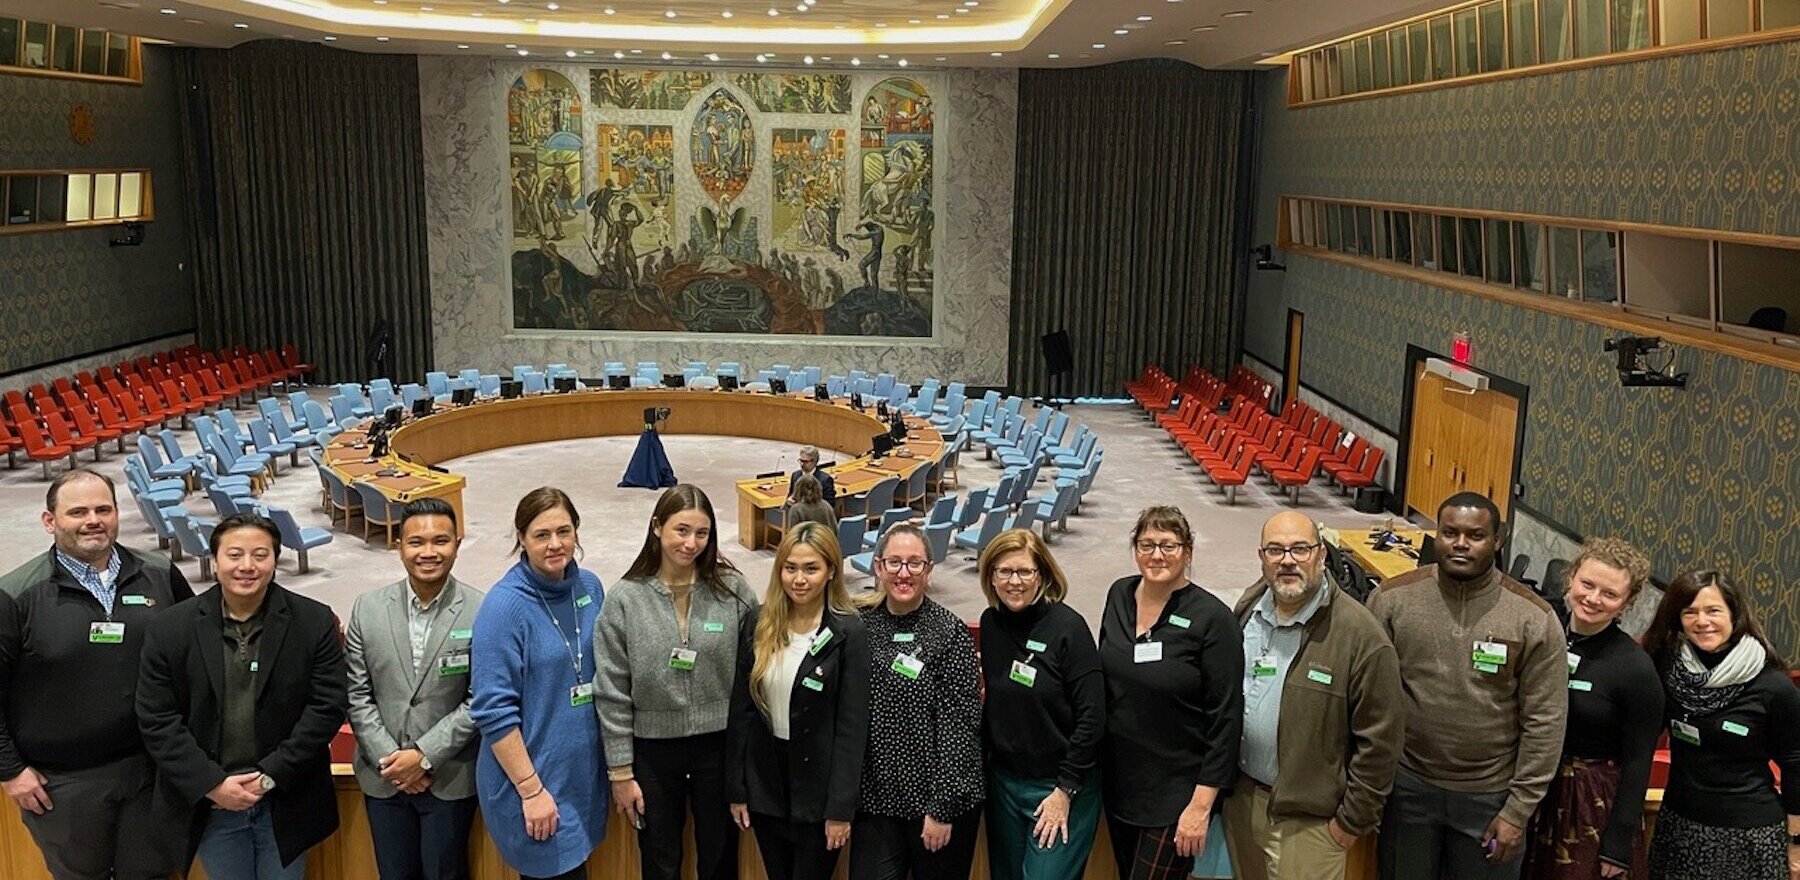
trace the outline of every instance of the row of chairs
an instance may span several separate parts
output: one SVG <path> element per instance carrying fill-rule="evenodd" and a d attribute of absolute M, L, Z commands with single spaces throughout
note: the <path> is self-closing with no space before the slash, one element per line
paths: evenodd
<path fill-rule="evenodd" d="M 81 451 L 92 451 L 96 462 L 102 458 L 104 444 L 111 442 L 123 453 L 128 436 L 175 421 L 185 426 L 191 417 L 311 372 L 311 365 L 300 363 L 291 345 L 282 351 L 250 352 L 241 348 L 212 354 L 190 346 L 54 379 L 48 386 L 42 383 L 0 393 L 0 450 L 6 451 L 9 467 L 16 467 L 18 452 L 41 464 L 45 480 L 50 478 L 52 464 L 65 458 L 73 468 Z"/>

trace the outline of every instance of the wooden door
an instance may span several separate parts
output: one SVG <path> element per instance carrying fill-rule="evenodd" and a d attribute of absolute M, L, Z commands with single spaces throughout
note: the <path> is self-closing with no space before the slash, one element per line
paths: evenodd
<path fill-rule="evenodd" d="M 1476 391 L 1425 370 L 1422 362 L 1415 370 L 1412 420 L 1408 448 L 1406 507 L 1434 519 L 1441 501 L 1461 491 L 1476 491 L 1495 501 L 1504 519 L 1509 517 L 1520 404 L 1518 398 L 1495 389 Z"/>
<path fill-rule="evenodd" d="M 1282 405 L 1298 399 L 1300 385 L 1300 370 L 1304 315 L 1297 310 L 1289 309 L 1283 372 L 1283 386 Z"/>

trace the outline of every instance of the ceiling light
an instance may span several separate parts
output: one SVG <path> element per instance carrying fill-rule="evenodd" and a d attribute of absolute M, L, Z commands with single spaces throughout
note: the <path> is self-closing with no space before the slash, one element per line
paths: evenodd
<path fill-rule="evenodd" d="M 612 56 L 616 59 L 622 59 L 625 57 L 625 53 L 623 51 L 615 50 Z"/>
<path fill-rule="evenodd" d="M 1128 30 L 1120 28 L 1113 31 L 1115 35 L 1126 35 L 1130 32 Z"/>
<path fill-rule="evenodd" d="M 877 28 L 887 28 L 887 22 L 878 22 L 876 25 Z"/>
<path fill-rule="evenodd" d="M 516 49 L 518 45 L 509 43 L 504 45 L 506 49 Z"/>
<path fill-rule="evenodd" d="M 733 17 L 732 10 L 726 9 L 721 12 L 721 18 L 729 19 Z"/>
<path fill-rule="evenodd" d="M 1106 43 L 1095 43 L 1091 45 L 1093 49 L 1102 49 L 1106 48 Z"/>
<path fill-rule="evenodd" d="M 588 50 L 584 50 L 584 54 L 588 55 L 592 55 L 596 54 L 595 50 L 591 49 L 586 49 Z"/>
<path fill-rule="evenodd" d="M 1209 32 L 1217 29 L 1217 25 L 1204 25 L 1191 28 L 1191 31 L 1196 33 Z"/>
<path fill-rule="evenodd" d="M 546 8 L 551 11 L 555 11 L 559 9 L 559 4 L 553 2 L 547 4 Z"/>
<path fill-rule="evenodd" d="M 946 14 L 937 14 L 935 17 L 939 20 L 946 20 L 950 18 L 950 15 Z"/>
<path fill-rule="evenodd" d="M 1136 17 L 1136 21 L 1143 22 L 1147 22 L 1153 20 L 1153 17 L 1149 15 L 1140 15 Z"/>
<path fill-rule="evenodd" d="M 706 57 L 709 61 L 716 62 L 720 61 L 720 56 L 716 53 L 708 53 Z"/>
<path fill-rule="evenodd" d="M 470 48 L 469 44 L 458 44 L 457 48 L 461 50 L 467 50 Z"/>
<path fill-rule="evenodd" d="M 990 53 L 991 57 L 1002 57 L 1003 53 L 995 51 Z"/>
<path fill-rule="evenodd" d="M 908 67 L 908 60 L 903 58 L 898 60 L 898 66 L 903 67 Z"/>
<path fill-rule="evenodd" d="M 630 50 L 631 54 L 636 55 L 641 55 L 643 52 L 643 50 L 634 48 L 634 49 Z"/>
<path fill-rule="evenodd" d="M 768 11 L 768 15 L 772 17 L 778 16 L 780 13 L 778 9 L 771 7 Z"/>
<path fill-rule="evenodd" d="M 573 58 L 577 57 L 578 53 L 574 50 L 570 49 L 565 52 L 566 57 Z"/>
<path fill-rule="evenodd" d="M 934 59 L 939 62 L 943 62 L 947 60 L 945 56 L 938 56 Z"/>
<path fill-rule="evenodd" d="M 807 55 L 803 57 L 803 64 L 810 65 L 814 63 L 814 59 L 811 55 Z"/>
<path fill-rule="evenodd" d="M 472 17 L 483 17 L 483 13 L 478 11 L 470 13 Z"/>
<path fill-rule="evenodd" d="M 611 7 L 607 7 L 603 9 L 604 14 L 610 16 L 616 14 L 616 10 Z"/>
<path fill-rule="evenodd" d="M 496 0 L 502 5 L 504 5 L 510 2 L 510 0 Z"/>
<path fill-rule="evenodd" d="M 672 10 L 666 10 L 664 14 L 665 18 L 672 19 L 677 18 L 678 14 L 676 11 L 671 9 Z"/>
<path fill-rule="evenodd" d="M 329 35 L 323 37 L 323 41 L 329 42 L 333 42 L 337 40 L 337 37 Z"/>
<path fill-rule="evenodd" d="M 1175 46 L 1184 45 L 1187 41 L 1184 39 L 1174 39 L 1165 41 L 1164 45 Z"/>
<path fill-rule="evenodd" d="M 246 23 L 238 22 L 234 23 L 233 27 L 239 29 L 246 29 L 250 26 Z"/>
<path fill-rule="evenodd" d="M 661 53 L 660 58 L 665 61 L 672 60 L 672 56 L 670 52 L 665 51 Z"/>
<path fill-rule="evenodd" d="M 970 12 L 969 8 L 963 7 L 959 7 L 954 10 L 955 13 L 962 14 L 966 14 Z"/>
<path fill-rule="evenodd" d="M 860 66 L 860 58 L 853 57 L 850 62 L 852 66 Z"/>
<path fill-rule="evenodd" d="M 978 0 L 963 0 L 963 5 L 966 7 L 975 7 L 980 5 Z"/>
<path fill-rule="evenodd" d="M 522 57 L 529 56 L 529 51 L 524 49 L 517 50 L 517 54 Z"/>
<path fill-rule="evenodd" d="M 755 59 L 758 63 L 762 63 L 766 62 L 766 56 L 762 54 L 755 55 Z"/>
<path fill-rule="evenodd" d="M 376 41 L 384 43 L 389 41 L 389 37 L 383 36 L 376 37 Z"/>
<path fill-rule="evenodd" d="M 1222 14 L 1221 18 L 1237 18 L 1250 16 L 1253 12 L 1249 10 L 1238 10 L 1234 11 L 1228 12 Z"/>
<path fill-rule="evenodd" d="M 177 10 L 170 8 L 163 8 L 159 10 L 161 14 L 168 15 L 173 15 L 177 14 Z"/>
<path fill-rule="evenodd" d="M 877 55 L 880 60 L 885 60 L 889 59 L 890 55 L 886 53 L 881 53 Z"/>
<path fill-rule="evenodd" d="M 920 19 L 909 19 L 907 23 L 914 25 L 918 25 L 922 23 Z"/>
<path fill-rule="evenodd" d="M 1048 58 L 1053 60 L 1058 59 L 1061 57 L 1059 53 L 1049 53 Z"/>
<path fill-rule="evenodd" d="M 804 13 L 804 12 L 808 11 L 808 7 L 806 7 L 804 3 L 796 4 L 795 11 Z"/>
<path fill-rule="evenodd" d="M 387 5 L 387 0 L 372 0 L 377 5 Z"/>

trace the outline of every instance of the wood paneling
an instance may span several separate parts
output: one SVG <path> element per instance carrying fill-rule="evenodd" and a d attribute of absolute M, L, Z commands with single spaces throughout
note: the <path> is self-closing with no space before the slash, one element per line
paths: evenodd
<path fill-rule="evenodd" d="M 1422 362 L 1416 369 L 1405 494 L 1406 507 L 1435 519 L 1439 503 L 1461 491 L 1474 491 L 1487 496 L 1499 507 L 1503 520 L 1509 517 L 1519 413 L 1519 399 L 1493 389 L 1472 390 L 1436 374 L 1425 372 Z"/>

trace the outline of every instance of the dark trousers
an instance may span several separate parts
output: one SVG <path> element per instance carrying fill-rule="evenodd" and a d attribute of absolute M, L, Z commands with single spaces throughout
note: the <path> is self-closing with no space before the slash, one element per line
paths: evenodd
<path fill-rule="evenodd" d="M 388 798 L 364 797 L 380 880 L 468 880 L 470 873 L 467 854 L 469 834 L 477 808 L 476 797 L 445 801 L 427 792 L 418 794 L 397 794 Z"/>
<path fill-rule="evenodd" d="M 950 841 L 936 853 L 926 850 L 922 842 L 923 818 L 899 818 L 860 813 L 853 824 L 850 861 L 850 880 L 907 880 L 909 875 L 915 880 L 933 880 L 968 877 L 972 866 L 976 838 L 983 810 L 979 805 L 953 820 Z"/>
<path fill-rule="evenodd" d="M 685 820 L 690 808 L 693 816 L 698 880 L 737 880 L 737 826 L 732 822 L 724 793 L 725 732 L 672 739 L 634 739 L 633 771 L 644 797 L 643 827 L 639 832 L 642 880 L 678 880 L 681 873 Z"/>
<path fill-rule="evenodd" d="M 533 877 L 526 875 L 521 875 L 521 880 L 585 880 L 587 873 L 587 867 L 586 862 L 566 872 L 550 877 Z"/>
<path fill-rule="evenodd" d="M 1380 875 L 1385 880 L 1513 880 L 1521 875 L 1522 859 L 1501 863 L 1490 862 L 1480 839 L 1506 802 L 1508 792 L 1478 793 L 1451 792 L 1433 785 L 1406 770 L 1399 769 L 1385 808 L 1378 843 Z"/>
<path fill-rule="evenodd" d="M 1175 843 L 1175 826 L 1148 827 L 1131 825 L 1109 818 L 1109 829 L 1118 876 L 1122 880 L 1185 880 L 1193 871 L 1194 857 L 1177 855 Z M 1219 821 L 1216 815 L 1212 821 Z"/>
<path fill-rule="evenodd" d="M 188 839 L 187 815 L 159 815 L 151 808 L 154 768 L 146 753 L 95 767 L 72 771 L 45 771 L 45 789 L 54 807 L 41 815 L 23 811 L 22 820 L 44 856 L 51 875 L 59 880 L 139 880 L 165 877 L 176 868 Z"/>
<path fill-rule="evenodd" d="M 796 822 L 760 813 L 753 813 L 751 824 L 766 873 L 770 880 L 829 880 L 835 870 L 841 850 L 830 850 L 826 846 L 823 822 Z"/>

